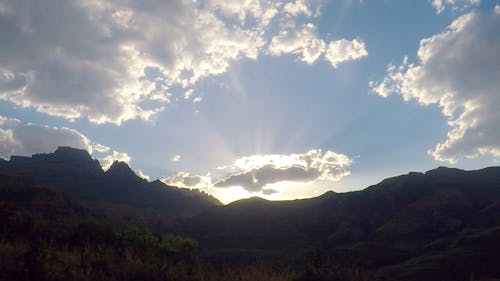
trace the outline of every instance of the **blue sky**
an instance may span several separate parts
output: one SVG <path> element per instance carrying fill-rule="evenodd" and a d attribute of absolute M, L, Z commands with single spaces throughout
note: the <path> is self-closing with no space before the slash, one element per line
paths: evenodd
<path fill-rule="evenodd" d="M 158 178 L 169 184 L 203 190 L 226 202 L 251 196 L 260 196 L 274 200 L 301 198 L 319 195 L 328 190 L 345 191 L 363 188 L 384 178 L 413 171 L 424 171 L 442 165 L 473 169 L 496 165 L 500 156 L 500 117 L 496 110 L 500 97 L 500 6 L 498 1 L 459 0 L 409 1 L 256 1 L 124 1 L 16 1 L 0 0 L 0 36 L 4 42 L 0 48 L 0 157 L 50 152 L 62 144 L 86 149 L 106 167 L 116 160 L 129 162 L 132 168 L 151 179 Z"/>

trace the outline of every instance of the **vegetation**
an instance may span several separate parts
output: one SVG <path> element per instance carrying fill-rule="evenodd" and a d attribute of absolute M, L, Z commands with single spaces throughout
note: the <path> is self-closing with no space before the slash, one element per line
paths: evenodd
<path fill-rule="evenodd" d="M 323 264 L 314 257 L 306 266 L 295 269 L 291 266 L 267 264 L 256 264 L 244 266 L 219 266 L 203 262 L 196 252 L 197 243 L 193 239 L 151 231 L 147 228 L 139 227 L 118 230 L 108 224 L 96 221 L 83 221 L 73 226 L 56 228 L 50 222 L 28 216 L 8 218 L 9 227 L 3 227 L 0 238 L 0 280 L 56 281 L 61 280 L 142 280 L 211 281 L 238 280 L 242 281 L 259 280 L 279 281 L 368 280 L 368 275 L 355 268 L 345 269 Z"/>

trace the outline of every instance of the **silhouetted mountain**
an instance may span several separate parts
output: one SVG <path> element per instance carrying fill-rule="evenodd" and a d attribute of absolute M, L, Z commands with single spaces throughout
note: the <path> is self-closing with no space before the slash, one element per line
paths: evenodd
<path fill-rule="evenodd" d="M 25 176 L 13 175 L 0 173 L 0 219 L 3 223 L 1 225 L 2 230 L 0 232 L 5 233 L 12 229 L 13 225 L 28 217 L 42 217 L 45 219 L 50 220 L 55 224 L 63 225 L 80 220 L 93 218 L 92 212 L 72 201 L 66 194 L 52 190 L 41 184 L 37 183 L 32 179 Z"/>
<path fill-rule="evenodd" d="M 37 154 L 30 157 L 12 156 L 9 161 L 0 162 L 0 170 L 9 173 L 27 176 L 56 190 L 64 192 L 73 198 L 98 211 L 120 218 L 138 219 L 150 223 L 163 223 L 174 218 L 196 214 L 210 207 L 220 205 L 219 201 L 212 197 L 200 192 L 168 186 L 158 181 L 150 183 L 136 175 L 125 162 L 114 162 L 110 168 L 104 172 L 98 161 L 92 158 L 87 151 L 68 147 L 59 147 L 54 153 L 44 154 Z"/>
<path fill-rule="evenodd" d="M 212 209 L 185 222 L 181 229 L 181 233 L 195 237 L 199 240 L 201 248 L 211 257 L 220 258 L 220 253 L 254 257 L 259 250 L 262 256 L 291 257 L 291 253 L 318 248 L 327 256 L 347 264 L 355 263 L 396 280 L 468 280 L 469 274 L 473 272 L 478 276 L 492 274 L 500 276 L 500 199 L 500 167 L 495 167 L 474 171 L 466 171 L 441 167 L 424 173 L 414 173 L 387 179 L 364 190 L 339 194 L 330 192 L 316 198 L 301 200 L 275 202 L 254 198 L 241 200 L 219 208 Z M 436 279 L 428 278 L 436 275 Z"/>
<path fill-rule="evenodd" d="M 303 276 L 294 271 L 297 280 L 366 280 L 331 277 L 369 272 L 373 278 L 385 280 L 484 280 L 488 277 L 500 277 L 500 170 L 500 166 L 474 171 L 467 171 L 442 167 L 423 173 L 414 173 L 390 178 L 360 191 L 341 193 L 328 192 L 316 198 L 287 201 L 268 201 L 257 197 L 237 201 L 223 207 L 214 198 L 199 192 L 167 186 L 159 181 L 149 182 L 137 176 L 126 163 L 116 162 L 106 171 L 84 150 L 61 147 L 56 152 L 25 157 L 13 156 L 10 161 L 0 161 L 0 215 L 2 236 L 10 237 L 10 225 L 14 225 L 16 230 L 23 229 L 25 222 L 16 218 L 25 214 L 30 218 L 41 216 L 47 221 L 66 223 L 102 213 L 131 222 L 139 220 L 151 225 L 168 223 L 176 233 L 192 237 L 198 241 L 204 257 L 215 263 L 238 264 L 254 261 L 279 261 L 286 264 L 309 264 L 314 269 Z"/>
<path fill-rule="evenodd" d="M 0 173 L 0 280 L 11 281 L 98 280 L 185 280 L 180 277 L 188 275 L 188 266 L 195 257 L 196 251 L 196 242 L 191 239 L 172 235 L 158 230 L 154 231 L 141 225 L 129 224 L 123 227 L 112 224 L 104 217 L 95 215 L 92 211 L 74 202 L 64 193 L 52 190 L 25 175 L 16 175 Z"/>

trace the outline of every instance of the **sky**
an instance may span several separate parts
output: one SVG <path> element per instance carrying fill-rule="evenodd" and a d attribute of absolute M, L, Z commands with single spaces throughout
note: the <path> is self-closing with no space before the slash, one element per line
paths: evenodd
<path fill-rule="evenodd" d="M 137 174 L 150 180 L 159 179 L 170 185 L 200 189 L 226 203 L 256 195 L 271 200 L 285 200 L 318 196 L 327 191 L 343 192 L 362 189 L 385 178 L 414 171 L 421 172 L 441 166 L 475 169 L 498 165 L 500 155 L 500 0 L 431 0 L 413 1 L 391 0 L 302 0 L 282 1 L 250 0 L 175 0 L 169 1 L 107 0 L 0 0 L 0 158 L 53 152 L 59 145 L 86 149 L 106 169 L 115 161 L 126 161 Z"/>

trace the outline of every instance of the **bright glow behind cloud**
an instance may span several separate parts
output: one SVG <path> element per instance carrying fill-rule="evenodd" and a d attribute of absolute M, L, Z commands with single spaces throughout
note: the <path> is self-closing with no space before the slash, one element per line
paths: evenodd
<path fill-rule="evenodd" d="M 210 174 L 203 176 L 193 175 L 185 172 L 181 172 L 171 177 L 162 180 L 168 184 L 186 187 L 205 188 L 210 193 L 223 193 L 222 189 L 231 189 L 233 193 L 240 188 L 240 192 L 232 195 L 240 198 L 232 198 L 232 200 L 241 198 L 252 193 L 256 193 L 264 197 L 279 198 L 280 193 L 286 191 L 287 185 L 293 185 L 309 183 L 313 183 L 317 181 L 327 181 L 332 182 L 337 181 L 350 174 L 348 168 L 353 161 L 345 155 L 330 151 L 324 153 L 320 150 L 311 150 L 305 153 L 285 155 L 280 154 L 268 155 L 255 155 L 238 159 L 231 165 L 223 168 L 228 174 L 214 179 Z"/>

